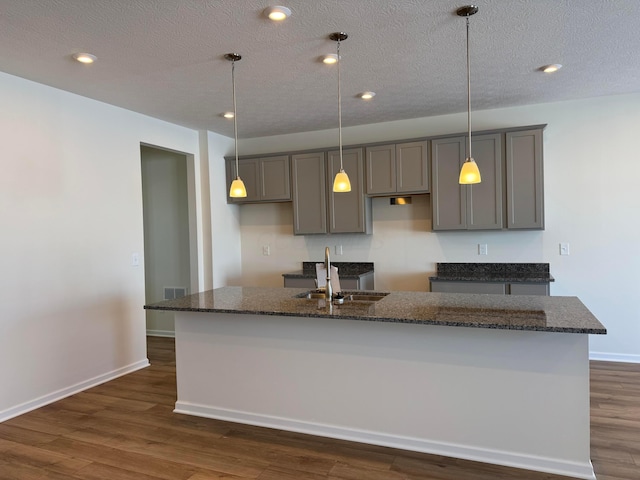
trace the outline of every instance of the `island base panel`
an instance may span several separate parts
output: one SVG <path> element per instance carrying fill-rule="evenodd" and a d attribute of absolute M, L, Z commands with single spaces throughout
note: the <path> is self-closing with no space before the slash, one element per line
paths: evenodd
<path fill-rule="evenodd" d="M 177 412 L 311 434 L 456 457 L 588 479 L 595 479 L 590 461 L 588 335 L 369 322 L 337 319 L 215 313 L 176 312 Z"/>

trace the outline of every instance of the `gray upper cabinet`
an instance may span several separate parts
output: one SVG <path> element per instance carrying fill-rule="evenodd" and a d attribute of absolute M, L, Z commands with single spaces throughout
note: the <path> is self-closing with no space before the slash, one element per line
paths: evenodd
<path fill-rule="evenodd" d="M 293 224 L 294 234 L 320 234 L 327 233 L 326 167 L 325 152 L 292 155 L 291 162 L 293 201 Z"/>
<path fill-rule="evenodd" d="M 529 130 L 474 136 L 472 142 L 473 155 L 481 172 L 482 182 L 474 185 L 458 185 L 459 171 L 466 157 L 466 140 L 464 136 L 432 140 L 431 146 L 433 231 L 460 230 L 535 229 L 544 229 L 542 153 L 542 129 Z"/>
<path fill-rule="evenodd" d="M 333 193 L 333 178 L 340 168 L 340 160 L 338 151 L 292 155 L 293 214 L 294 234 L 359 233 L 372 233 L 371 200 L 364 195 L 364 161 L 362 149 L 343 150 L 343 166 L 351 182 L 352 192 L 340 193 Z"/>
<path fill-rule="evenodd" d="M 481 172 L 482 182 L 478 184 L 460 186 L 467 189 L 466 201 L 467 205 L 467 228 L 480 230 L 503 229 L 503 192 L 502 183 L 503 147 L 501 134 L 493 134 L 472 137 L 472 154 Z"/>
<path fill-rule="evenodd" d="M 369 147 L 366 148 L 366 194 L 372 196 L 381 196 L 399 193 L 429 193 L 428 141 L 419 141 L 400 144 L 393 144 Z"/>
<path fill-rule="evenodd" d="M 459 185 L 460 169 L 466 158 L 467 137 L 463 136 L 432 140 L 432 190 L 433 230 L 484 230 L 499 229 L 503 228 L 502 177 L 502 136 L 498 134 L 472 136 L 473 156 L 481 173 L 482 182 L 474 185 Z"/>
<path fill-rule="evenodd" d="M 467 190 L 461 188 L 458 182 L 461 165 L 465 157 L 465 136 L 431 140 L 432 187 L 431 191 L 432 217 L 432 227 L 433 231 L 442 230 L 467 230 L 466 200 Z"/>
<path fill-rule="evenodd" d="M 507 200 L 507 228 L 512 229 L 544 229 L 544 197 L 543 174 L 542 129 L 526 130 L 506 133 L 506 178 Z"/>
<path fill-rule="evenodd" d="M 363 152 L 361 148 L 343 150 L 343 167 L 348 176 L 351 183 L 351 192 L 333 192 L 333 179 L 340 169 L 340 158 L 339 151 L 332 151 L 328 153 L 328 177 L 327 181 L 329 205 L 329 233 L 372 233 L 371 199 L 364 196 L 365 174 Z"/>
<path fill-rule="evenodd" d="M 291 196 L 289 155 L 281 155 L 271 157 L 249 158 L 239 159 L 238 163 L 239 175 L 245 185 L 247 196 L 243 198 L 232 198 L 227 195 L 227 203 L 247 203 L 291 201 Z M 236 176 L 235 169 L 235 159 L 226 158 L 227 189 Z"/>

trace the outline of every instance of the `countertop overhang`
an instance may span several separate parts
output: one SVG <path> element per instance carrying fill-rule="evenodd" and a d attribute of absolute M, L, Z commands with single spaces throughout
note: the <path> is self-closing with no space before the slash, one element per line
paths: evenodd
<path fill-rule="evenodd" d="M 577 297 L 468 294 L 434 293 L 395 291 L 376 302 L 346 302 L 341 305 L 329 305 L 325 299 L 296 298 L 309 289 L 291 288 L 240 287 L 223 287 L 172 300 L 146 305 L 145 309 L 166 311 L 224 313 L 343 319 L 348 320 L 482 328 L 587 334 L 606 334 L 606 329 Z"/>

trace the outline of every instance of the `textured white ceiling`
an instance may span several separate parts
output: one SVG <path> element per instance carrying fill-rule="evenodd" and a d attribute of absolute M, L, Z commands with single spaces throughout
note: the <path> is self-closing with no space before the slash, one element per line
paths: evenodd
<path fill-rule="evenodd" d="M 0 0 L 0 70 L 39 82 L 185 126 L 233 136 L 233 122 L 218 115 L 232 109 L 231 64 L 222 55 L 235 51 L 244 57 L 236 66 L 239 137 L 246 138 L 337 127 L 337 68 L 325 66 L 317 59 L 327 53 L 335 53 L 336 44 L 327 38 L 334 31 L 346 31 L 350 38 L 342 43 L 343 126 L 348 126 L 466 111 L 465 22 L 454 11 L 468 2 L 445 0 L 275 0 Z M 477 3 L 480 12 L 471 18 L 472 109 L 477 110 L 640 91 L 640 69 L 639 0 L 487 0 Z M 284 3 L 293 13 L 284 23 L 273 23 L 263 16 L 264 7 Z M 72 60 L 71 55 L 82 50 L 97 55 L 97 63 L 86 67 Z M 565 67 L 554 75 L 545 75 L 536 69 L 548 63 L 561 63 Z M 355 95 L 370 89 L 378 95 L 367 103 Z"/>

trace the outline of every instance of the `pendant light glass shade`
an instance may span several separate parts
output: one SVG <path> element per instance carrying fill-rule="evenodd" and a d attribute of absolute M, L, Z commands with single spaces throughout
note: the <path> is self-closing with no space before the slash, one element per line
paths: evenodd
<path fill-rule="evenodd" d="M 333 187 L 333 192 L 351 192 L 351 186 L 349 178 L 345 171 L 342 168 L 336 175 L 334 180 Z"/>
<path fill-rule="evenodd" d="M 234 132 L 235 146 L 235 155 L 236 177 L 232 182 L 229 193 L 229 197 L 234 198 L 243 198 L 247 196 L 246 188 L 243 182 L 239 176 L 238 157 L 237 121 L 236 95 L 235 84 L 235 62 L 240 60 L 242 58 L 239 54 L 233 53 L 229 53 L 225 55 L 225 59 L 226 59 L 232 62 L 232 83 L 233 105 Z"/>
<path fill-rule="evenodd" d="M 247 196 L 246 188 L 243 182 L 238 175 L 232 182 L 230 188 L 230 192 L 229 196 L 233 198 L 242 198 Z"/>
<path fill-rule="evenodd" d="M 348 34 L 341 32 L 331 33 L 329 38 L 337 42 L 337 55 L 338 85 L 338 106 L 339 128 L 339 145 L 340 169 L 338 173 L 336 174 L 333 185 L 333 192 L 351 192 L 351 185 L 348 176 L 343 167 L 342 131 L 341 108 L 341 93 L 340 70 L 340 65 L 341 61 L 340 56 L 340 42 L 348 38 Z"/>
<path fill-rule="evenodd" d="M 481 182 L 481 176 L 477 165 L 474 159 L 469 156 L 464 163 L 461 170 L 459 178 L 459 184 L 475 184 Z"/>
<path fill-rule="evenodd" d="M 468 130 L 468 155 L 461 169 L 459 180 L 459 184 L 474 184 L 481 183 L 481 177 L 479 169 L 472 155 L 471 122 L 471 91 L 469 41 L 469 17 L 478 12 L 478 7 L 474 5 L 470 5 L 460 8 L 456 11 L 457 15 L 466 17 L 466 46 L 467 68 L 467 84 Z"/>

